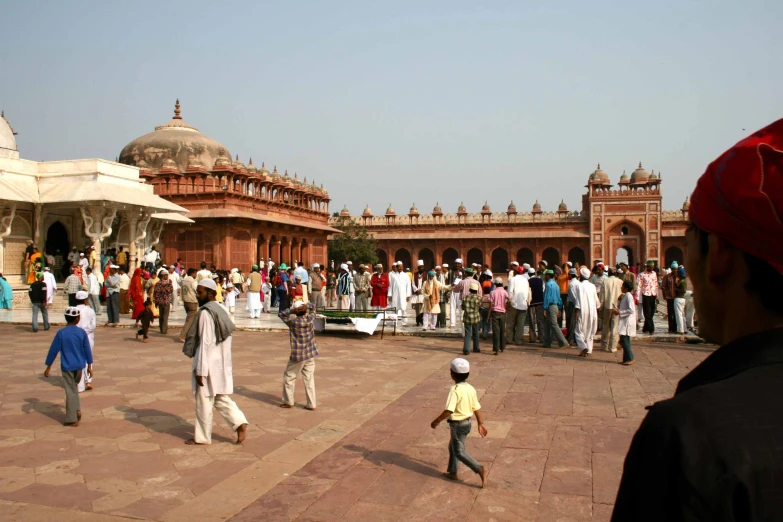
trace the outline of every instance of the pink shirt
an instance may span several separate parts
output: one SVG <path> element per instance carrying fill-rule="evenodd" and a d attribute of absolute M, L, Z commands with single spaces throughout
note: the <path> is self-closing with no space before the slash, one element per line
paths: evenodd
<path fill-rule="evenodd" d="M 506 304 L 508 297 L 507 291 L 503 288 L 498 286 L 489 294 L 491 305 L 491 311 L 502 312 L 506 312 Z"/>
<path fill-rule="evenodd" d="M 637 290 L 637 300 L 641 300 L 641 296 L 657 296 L 658 292 L 658 283 L 657 274 L 654 272 L 648 272 L 644 271 L 638 275 Z"/>

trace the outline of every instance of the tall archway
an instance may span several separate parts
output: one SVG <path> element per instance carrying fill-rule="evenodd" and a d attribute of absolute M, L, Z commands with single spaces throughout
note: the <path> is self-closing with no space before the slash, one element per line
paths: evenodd
<path fill-rule="evenodd" d="M 381 249 L 376 249 L 376 255 L 378 259 L 378 263 L 380 263 L 385 271 L 389 271 L 390 266 L 389 265 L 388 255 L 385 250 Z"/>
<path fill-rule="evenodd" d="M 466 262 L 468 266 L 469 266 L 475 263 L 483 265 L 484 263 L 484 258 L 482 250 L 478 248 L 473 248 L 468 251 L 467 256 Z"/>
<path fill-rule="evenodd" d="M 54 255 L 59 251 L 64 257 L 68 253 L 70 249 L 67 230 L 63 224 L 59 221 L 55 221 L 47 230 L 45 245 L 45 252 Z"/>
<path fill-rule="evenodd" d="M 407 249 L 403 248 L 396 251 L 395 256 L 395 260 L 403 262 L 403 268 L 411 268 L 411 254 Z"/>
<path fill-rule="evenodd" d="M 568 256 L 568 260 L 575 265 L 586 265 L 586 258 L 585 253 L 583 249 L 579 247 L 574 247 L 569 251 Z"/>
<path fill-rule="evenodd" d="M 609 241 L 609 248 L 607 252 L 608 256 L 614 255 L 614 259 L 608 257 L 605 261 L 609 264 L 623 260 L 627 257 L 627 262 L 629 266 L 633 266 L 643 259 L 645 250 L 644 239 L 645 238 L 643 230 L 635 223 L 625 220 L 616 224 L 607 234 Z"/>
<path fill-rule="evenodd" d="M 529 248 L 521 248 L 517 253 L 517 262 L 521 265 L 528 263 L 530 266 L 534 266 L 535 263 L 533 251 Z"/>
<path fill-rule="evenodd" d="M 492 252 L 491 261 L 491 268 L 492 272 L 497 273 L 504 273 L 508 271 L 509 265 L 508 253 L 506 249 L 502 248 L 497 248 Z"/>
<path fill-rule="evenodd" d="M 633 249 L 629 246 L 622 246 L 617 249 L 615 256 L 615 264 L 626 263 L 629 267 L 634 265 L 635 260 L 634 258 Z"/>
<path fill-rule="evenodd" d="M 665 250 L 665 267 L 669 268 L 674 261 L 681 265 L 684 263 L 684 255 L 682 249 L 676 246 L 672 246 Z"/>
<path fill-rule="evenodd" d="M 419 252 L 418 259 L 424 262 L 424 266 L 425 270 L 430 270 L 434 268 L 435 264 L 435 256 L 432 250 L 428 248 L 424 248 Z"/>
<path fill-rule="evenodd" d="M 543 251 L 542 256 L 543 260 L 547 261 L 548 265 L 550 268 L 560 264 L 560 255 L 558 250 L 552 247 L 548 247 Z"/>
<path fill-rule="evenodd" d="M 459 253 L 453 248 L 447 248 L 443 253 L 442 258 L 442 262 L 447 264 L 453 268 L 455 260 L 459 257 Z"/>

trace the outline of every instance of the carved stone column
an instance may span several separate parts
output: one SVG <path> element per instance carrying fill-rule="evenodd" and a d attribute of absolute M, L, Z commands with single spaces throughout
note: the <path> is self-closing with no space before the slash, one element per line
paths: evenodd
<path fill-rule="evenodd" d="M 93 247 L 97 253 L 95 265 L 92 268 L 94 272 L 100 273 L 101 269 L 100 261 L 101 257 L 101 241 L 112 234 L 112 225 L 117 213 L 117 204 L 104 205 L 85 205 L 80 208 L 84 224 L 85 235 L 91 239 L 93 243 Z"/>
<path fill-rule="evenodd" d="M 45 253 L 45 246 L 42 242 L 43 237 L 43 224 L 47 214 L 42 204 L 34 204 L 33 241 L 34 245 L 38 247 L 41 252 Z"/>
<path fill-rule="evenodd" d="M 147 228 L 152 214 L 148 212 L 137 213 L 139 212 L 128 212 L 126 216 L 128 220 L 129 234 L 129 272 L 133 272 L 137 266 L 139 266 L 137 253 L 138 249 L 137 243 L 145 238 L 147 234 Z"/>
<path fill-rule="evenodd" d="M 4 204 L 0 204 L 0 273 L 5 272 L 4 261 L 4 238 L 10 235 L 13 221 L 15 217 L 16 209 L 16 203 L 12 203 L 7 206 Z M 5 215 L 6 208 L 10 210 L 9 215 Z M 24 277 L 26 277 L 25 273 Z"/>

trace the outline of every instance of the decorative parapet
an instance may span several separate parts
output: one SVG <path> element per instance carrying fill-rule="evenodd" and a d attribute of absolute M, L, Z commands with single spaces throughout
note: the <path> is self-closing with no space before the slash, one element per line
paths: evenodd
<path fill-rule="evenodd" d="M 676 223 L 677 222 L 687 222 L 689 218 L 688 211 L 678 210 L 664 210 L 661 214 L 661 218 L 662 222 Z"/>
<path fill-rule="evenodd" d="M 622 187 L 619 189 L 611 189 L 594 187 L 593 189 L 592 196 L 605 197 L 624 197 L 639 196 L 660 195 L 661 191 L 659 186 L 656 185 L 652 186 L 637 186 Z"/>
<path fill-rule="evenodd" d="M 572 212 L 543 212 L 539 214 L 530 212 L 509 215 L 505 212 L 492 213 L 489 221 L 486 214 L 476 213 L 470 213 L 466 215 L 450 214 L 435 217 L 431 215 L 403 216 L 396 216 L 395 223 L 390 223 L 385 216 L 366 217 L 358 216 L 331 217 L 329 221 L 330 226 L 337 226 L 349 221 L 368 227 L 385 227 L 392 226 L 397 227 L 420 226 L 479 225 L 529 224 L 540 223 L 587 222 L 587 216 L 582 212 L 576 211 Z"/>

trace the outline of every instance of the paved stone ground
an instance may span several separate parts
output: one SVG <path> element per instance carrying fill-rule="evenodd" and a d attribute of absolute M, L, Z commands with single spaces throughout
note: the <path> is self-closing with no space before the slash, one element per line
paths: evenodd
<path fill-rule="evenodd" d="M 0 380 L 0 520 L 63 520 L 108 521 L 134 518 L 169 521 L 268 520 L 608 520 L 615 495 L 624 455 L 648 403 L 671 396 L 678 379 L 713 350 L 705 345 L 635 343 L 637 364 L 629 368 L 616 364 L 620 354 L 596 353 L 592 359 L 575 358 L 576 349 L 545 350 L 536 346 L 514 347 L 501 356 L 471 355 L 471 383 L 477 387 L 490 434 L 485 440 L 471 433 L 467 450 L 490 469 L 488 487 L 480 490 L 476 476 L 462 466 L 459 481 L 451 482 L 439 476 L 446 466 L 448 427 L 431 430 L 428 423 L 441 411 L 449 385 L 448 362 L 461 351 L 459 341 L 446 339 L 321 336 L 316 376 L 319 410 L 277 408 L 288 345 L 285 333 L 237 332 L 234 342 L 235 399 L 252 423 L 242 446 L 231 444 L 232 434 L 217 414 L 214 443 L 208 447 L 186 447 L 182 441 L 192 435 L 193 412 L 188 363 L 173 336 L 152 335 L 149 344 L 136 343 L 129 329 L 100 328 L 96 334 L 95 390 L 82 395 L 83 420 L 79 428 L 62 427 L 64 398 L 58 364 L 48 380 L 42 377 L 44 357 L 55 330 L 33 334 L 21 326 L 0 325 L 0 363 L 5 370 Z M 298 403 L 303 402 L 303 388 L 297 390 Z"/>

